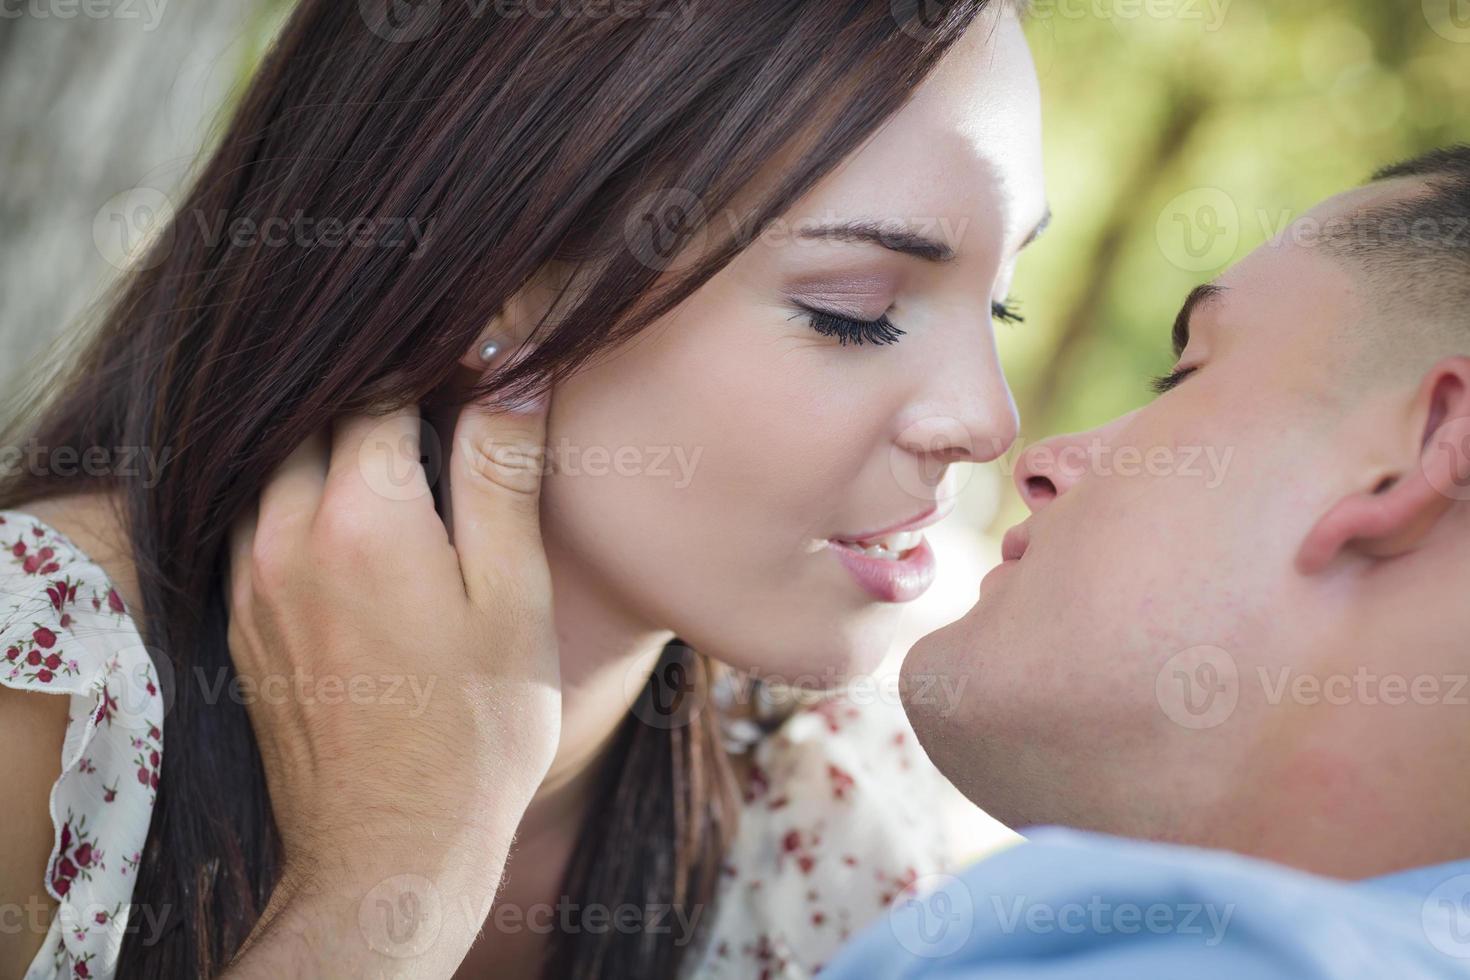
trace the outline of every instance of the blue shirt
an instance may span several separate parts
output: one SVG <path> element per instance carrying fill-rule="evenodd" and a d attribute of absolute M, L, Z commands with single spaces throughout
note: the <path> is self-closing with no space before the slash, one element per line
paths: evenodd
<path fill-rule="evenodd" d="M 1030 840 L 976 864 L 961 875 L 921 879 L 919 896 L 896 904 L 885 917 L 858 936 L 821 971 L 822 980 L 1013 978 L 1020 980 L 1150 980 L 1261 980 L 1470 978 L 1470 859 L 1356 882 L 1330 879 L 1225 852 L 1148 842 L 1049 827 L 1026 832 Z"/>

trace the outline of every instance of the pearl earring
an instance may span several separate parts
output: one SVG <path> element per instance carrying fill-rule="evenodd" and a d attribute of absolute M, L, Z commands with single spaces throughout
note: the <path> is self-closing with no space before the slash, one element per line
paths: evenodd
<path fill-rule="evenodd" d="M 500 351 L 500 347 L 498 341 L 494 340 L 489 340 L 484 343 L 479 352 L 479 356 L 482 361 L 487 363 L 493 360 Z"/>

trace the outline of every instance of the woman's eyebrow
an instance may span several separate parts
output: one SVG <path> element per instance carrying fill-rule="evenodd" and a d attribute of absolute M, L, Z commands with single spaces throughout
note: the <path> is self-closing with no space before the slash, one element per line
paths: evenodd
<path fill-rule="evenodd" d="M 1192 317 L 1197 308 L 1223 294 L 1226 287 L 1213 283 L 1206 283 L 1194 288 L 1185 299 L 1173 325 L 1172 336 L 1175 358 L 1180 357 L 1189 344 Z"/>
<path fill-rule="evenodd" d="M 920 233 L 888 223 L 870 220 L 854 220 L 801 229 L 796 237 L 803 239 L 871 243 L 902 254 L 911 255 L 930 262 L 942 263 L 951 261 L 955 256 L 954 249 L 947 243 Z M 1022 248 L 1034 241 L 1050 222 L 1051 212 L 1049 206 L 1022 244 Z"/>

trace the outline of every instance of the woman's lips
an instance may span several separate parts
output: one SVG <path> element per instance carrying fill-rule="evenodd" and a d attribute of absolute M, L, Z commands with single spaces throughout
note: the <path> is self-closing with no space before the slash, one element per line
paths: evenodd
<path fill-rule="evenodd" d="M 828 546 L 861 587 L 876 599 L 887 602 L 906 602 L 917 598 L 925 592 L 933 582 L 936 572 L 935 558 L 927 540 L 921 537 L 916 545 L 895 558 L 871 557 L 837 541 L 827 541 Z"/>

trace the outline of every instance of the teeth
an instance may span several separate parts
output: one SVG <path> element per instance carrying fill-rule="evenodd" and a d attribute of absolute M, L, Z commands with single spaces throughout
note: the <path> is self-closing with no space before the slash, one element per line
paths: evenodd
<path fill-rule="evenodd" d="M 916 547 L 922 539 L 923 535 L 921 531 L 906 531 L 871 539 L 864 542 L 840 541 L 843 546 L 870 557 L 886 560 L 898 560 L 906 552 Z"/>

